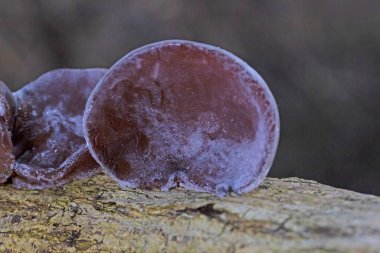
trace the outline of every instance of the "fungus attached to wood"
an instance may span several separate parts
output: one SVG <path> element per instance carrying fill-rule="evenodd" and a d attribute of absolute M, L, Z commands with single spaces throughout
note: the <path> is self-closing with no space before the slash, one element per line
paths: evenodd
<path fill-rule="evenodd" d="M 238 193 L 248 192 L 261 183 L 271 167 L 277 147 L 279 136 L 279 116 L 275 101 L 267 85 L 257 72 L 235 55 L 214 46 L 188 41 L 172 40 L 154 43 L 130 52 L 109 69 L 86 69 L 82 70 L 62 69 L 49 72 L 13 94 L 0 82 L 0 184 L 11 178 L 15 187 L 41 188 L 57 186 L 98 173 L 99 166 L 122 186 L 147 189 L 156 188 L 167 190 L 177 186 L 198 191 L 211 192 L 221 196 L 230 191 Z"/>
<path fill-rule="evenodd" d="M 85 138 L 92 154 L 106 172 L 123 186 L 142 188 L 159 188 L 167 190 L 178 185 L 187 189 L 210 192 L 222 195 L 231 190 L 238 193 L 250 191 L 262 181 L 268 172 L 275 154 L 279 137 L 279 117 L 275 101 L 269 89 L 258 73 L 236 56 L 222 49 L 208 45 L 187 41 L 164 41 L 145 46 L 129 53 L 116 63 L 99 82 L 87 102 L 84 118 Z"/>
<path fill-rule="evenodd" d="M 58 69 L 45 74 L 13 94 L 17 103 L 17 115 L 12 137 L 13 141 L 15 158 L 14 171 L 12 178 L 14 186 L 18 187 L 39 188 L 58 186 L 72 181 L 76 179 L 91 176 L 98 172 L 99 167 L 89 153 L 83 136 L 82 121 L 85 104 L 88 97 L 98 81 L 105 73 L 106 69 L 86 69 L 82 70 L 66 69 Z"/>

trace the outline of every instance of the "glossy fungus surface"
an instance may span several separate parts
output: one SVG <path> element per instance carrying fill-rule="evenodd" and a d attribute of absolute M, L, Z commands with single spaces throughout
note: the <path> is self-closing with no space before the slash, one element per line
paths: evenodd
<path fill-rule="evenodd" d="M 16 107 L 15 100 L 12 93 L 4 83 L 0 81 L 0 183 L 6 182 L 11 175 L 13 171 L 14 159 L 13 150 L 13 146 L 11 138 L 15 119 Z"/>
<path fill-rule="evenodd" d="M 69 69 L 60 69 L 46 73 L 31 83 L 14 93 L 17 104 L 17 117 L 13 135 L 14 152 L 16 159 L 14 170 L 13 184 L 17 187 L 42 188 L 61 185 L 76 179 L 86 177 L 97 173 L 99 167 L 88 151 L 83 134 L 83 114 L 86 102 L 91 92 L 100 78 L 104 75 L 106 69 L 85 69 L 81 70 Z"/>
<path fill-rule="evenodd" d="M 115 64 L 97 85 L 87 103 L 84 117 L 85 135 L 90 151 L 106 172 L 119 182 L 123 186 L 143 188 L 159 188 L 166 190 L 178 186 L 199 191 L 205 191 L 223 195 L 231 190 L 238 193 L 249 191 L 258 185 L 265 177 L 273 161 L 279 137 L 279 118 L 276 104 L 273 97 L 264 81 L 251 67 L 229 52 L 209 45 L 186 41 L 164 41 L 145 46 L 129 53 Z"/>

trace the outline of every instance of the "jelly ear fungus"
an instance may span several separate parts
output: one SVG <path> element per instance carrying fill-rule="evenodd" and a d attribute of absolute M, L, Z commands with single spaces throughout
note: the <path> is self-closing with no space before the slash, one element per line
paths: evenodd
<path fill-rule="evenodd" d="M 0 81 L 0 183 L 6 182 L 13 172 L 14 161 L 15 159 L 13 153 L 13 146 L 11 138 L 15 119 L 16 113 L 16 105 L 15 100 L 12 93 L 9 89 L 4 83 Z"/>
<path fill-rule="evenodd" d="M 14 164 L 14 174 L 12 178 L 14 187 L 41 188 L 59 186 L 79 178 L 87 177 L 95 174 L 99 171 L 99 167 L 88 151 L 83 135 L 82 121 L 86 100 L 98 81 L 105 73 L 106 69 L 59 69 L 44 74 L 36 80 L 25 86 L 14 94 L 17 104 L 17 117 L 13 132 L 13 138 L 14 152 L 16 160 Z"/>
<path fill-rule="evenodd" d="M 279 115 L 275 101 L 267 85 L 257 72 L 236 56 L 222 49 L 208 45 L 189 41 L 171 40 L 151 44 L 130 52 L 116 63 L 99 82 L 87 102 L 84 117 L 84 135 L 91 153 L 105 171 L 122 186 L 147 189 L 158 188 L 165 190 L 178 186 L 189 189 L 223 195 L 230 191 L 241 193 L 247 192 L 255 188 L 266 176 L 273 162 L 279 138 Z"/>

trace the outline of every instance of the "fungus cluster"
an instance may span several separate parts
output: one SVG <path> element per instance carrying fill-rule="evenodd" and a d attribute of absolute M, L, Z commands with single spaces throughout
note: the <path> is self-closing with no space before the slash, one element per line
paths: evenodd
<path fill-rule="evenodd" d="M 235 55 L 216 47 L 195 42 L 173 40 L 154 43 L 130 52 L 108 69 L 61 69 L 49 72 L 13 94 L 4 84 L 0 83 L 0 183 L 11 180 L 15 187 L 38 188 L 52 187 L 65 184 L 79 178 L 85 178 L 103 171 L 114 179 L 123 187 L 167 190 L 178 186 L 188 189 L 224 195 L 229 191 L 244 193 L 256 187 L 266 176 L 273 162 L 279 138 L 279 118 L 276 103 L 269 89 L 261 77 L 249 66 Z"/>

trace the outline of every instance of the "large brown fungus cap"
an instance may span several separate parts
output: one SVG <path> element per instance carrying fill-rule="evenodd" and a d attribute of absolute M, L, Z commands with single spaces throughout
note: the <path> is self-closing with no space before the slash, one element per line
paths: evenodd
<path fill-rule="evenodd" d="M 115 64 L 98 84 L 87 103 L 84 121 L 85 136 L 92 154 L 105 170 L 123 186 L 146 188 L 158 187 L 167 190 L 178 185 L 188 189 L 212 192 L 222 195 L 231 190 L 239 193 L 249 191 L 258 185 L 266 175 L 273 161 L 279 137 L 279 118 L 276 104 L 272 95 L 262 78 L 250 67 L 240 59 L 222 49 L 207 45 L 188 41 L 164 41 L 142 47 L 128 54 Z"/>
<path fill-rule="evenodd" d="M 86 69 L 82 70 L 66 69 L 60 69 L 46 73 L 14 94 L 17 101 L 17 118 L 13 135 L 14 151 L 16 158 L 14 170 L 13 184 L 17 187 L 42 188 L 62 185 L 75 179 L 89 176 L 97 172 L 99 167 L 88 151 L 83 135 L 83 123 L 82 119 L 86 101 L 98 81 L 105 73 L 106 69 Z"/>
<path fill-rule="evenodd" d="M 16 114 L 16 107 L 15 100 L 12 93 L 9 89 L 4 83 L 0 81 L 0 183 L 6 182 L 13 172 L 14 159 L 13 150 L 13 146 L 11 138 Z"/>

